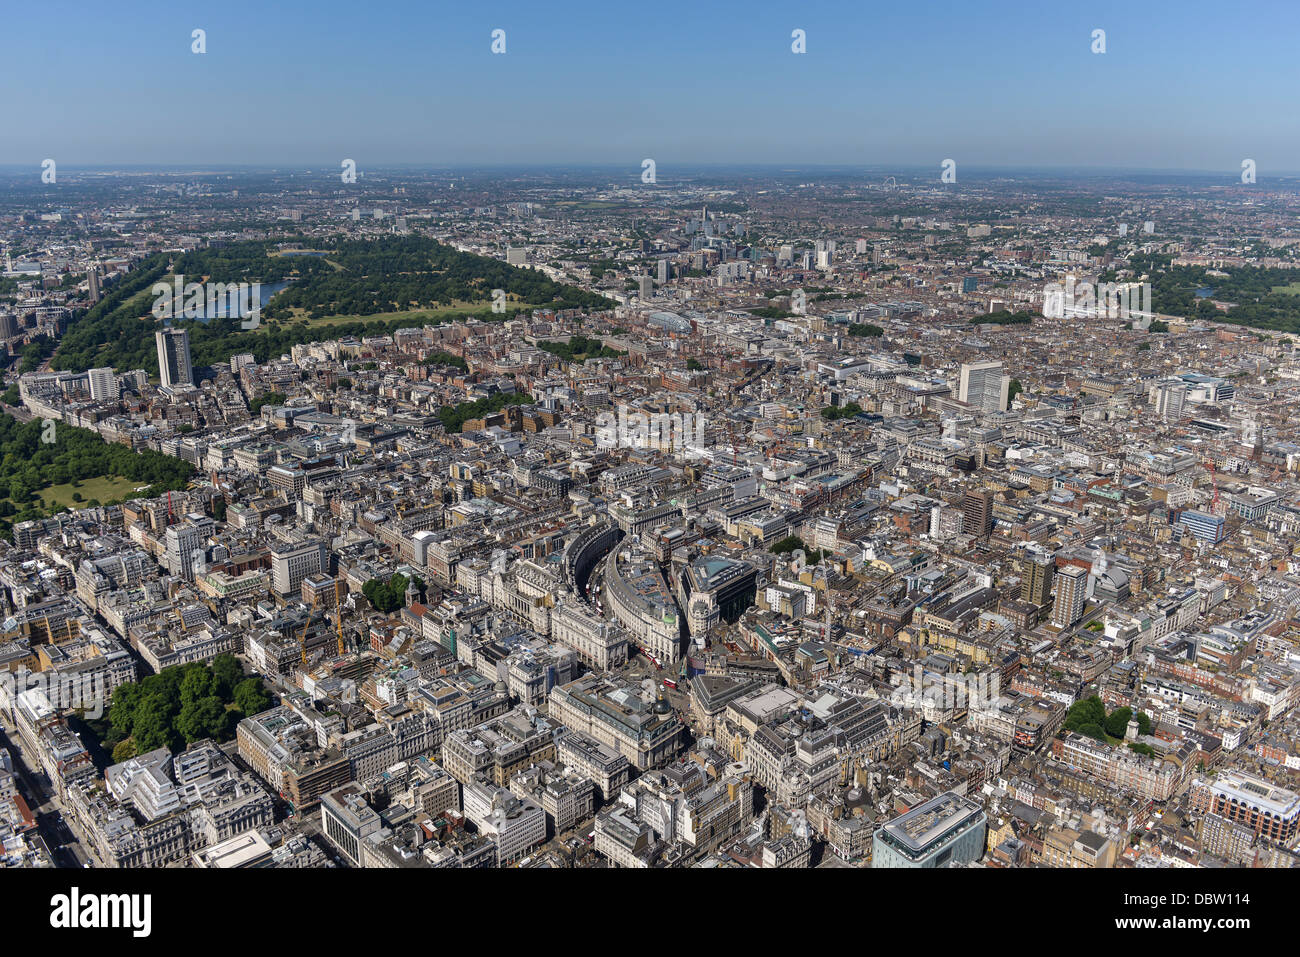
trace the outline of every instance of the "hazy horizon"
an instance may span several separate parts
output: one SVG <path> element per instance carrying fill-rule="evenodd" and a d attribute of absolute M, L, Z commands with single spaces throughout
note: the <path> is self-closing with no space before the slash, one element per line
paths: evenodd
<path fill-rule="evenodd" d="M 645 9 L 578 1 L 555 8 L 509 2 L 471 9 L 401 1 L 377 11 L 340 0 L 275 9 L 240 0 L 217 7 L 143 1 L 124 19 L 63 2 L 12 12 L 0 41 L 0 69 L 19 119 L 0 144 L 0 165 L 32 168 L 51 157 L 62 167 L 335 167 L 346 157 L 360 167 L 639 166 L 644 157 L 668 166 L 890 166 L 935 170 L 949 157 L 962 169 L 1103 169 L 1232 173 L 1252 158 L 1262 179 L 1296 168 L 1300 131 L 1288 121 L 1300 71 L 1290 46 L 1300 24 L 1300 8 L 1279 2 L 1256 4 L 1237 17 L 1210 3 L 1092 4 L 1087 10 L 1040 8 L 1030 3 L 940 4 L 878 11 L 838 0 L 806 10 L 726 2 L 703 6 L 670 0 Z M 494 30 L 504 30 L 505 54 L 492 53 Z M 803 30 L 804 53 L 792 53 L 794 30 Z M 204 30 L 204 54 L 191 52 L 197 29 Z M 1105 30 L 1105 53 L 1092 52 L 1098 30 Z"/>
<path fill-rule="evenodd" d="M 940 171 L 940 165 L 897 164 L 693 162 L 688 160 L 658 162 L 656 186 L 673 185 L 674 176 L 688 177 L 699 174 L 748 173 L 767 175 L 811 173 L 841 177 L 874 177 L 901 176 L 925 178 Z M 960 167 L 965 178 L 1019 177 L 1029 179 L 1092 177 L 1100 179 L 1132 177 L 1168 177 L 1172 179 L 1222 179 L 1225 186 L 1240 184 L 1240 167 L 1225 169 L 1137 167 L 1073 165 L 1006 166 L 970 164 Z M 59 174 L 156 173 L 160 175 L 281 173 L 337 176 L 337 168 L 319 161 L 248 163 L 59 163 Z M 376 161 L 357 171 L 363 183 L 367 173 L 427 173 L 436 174 L 493 173 L 543 174 L 565 172 L 610 174 L 640 181 L 641 164 L 555 162 L 530 164 L 485 162 L 450 164 Z M 39 177 L 40 164 L 0 163 L 0 177 Z M 1258 173 L 1258 181 L 1300 179 L 1300 166 L 1292 170 L 1280 169 Z"/>

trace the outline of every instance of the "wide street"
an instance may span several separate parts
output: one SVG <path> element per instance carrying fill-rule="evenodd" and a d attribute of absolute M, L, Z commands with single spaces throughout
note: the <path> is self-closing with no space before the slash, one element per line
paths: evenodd
<path fill-rule="evenodd" d="M 40 767 L 27 752 L 19 734 L 7 728 L 0 727 L 0 746 L 7 748 L 12 758 L 15 773 L 22 787 L 23 795 L 36 819 L 40 836 L 58 867 L 85 867 L 92 858 L 81 836 L 77 834 Z"/>

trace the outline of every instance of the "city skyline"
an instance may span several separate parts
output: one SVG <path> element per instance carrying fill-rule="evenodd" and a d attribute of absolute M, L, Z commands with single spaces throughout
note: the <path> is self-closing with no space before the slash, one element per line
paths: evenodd
<path fill-rule="evenodd" d="M 1059 9 L 1010 0 L 973 4 L 565 3 L 222 4 L 145 0 L 119 12 L 62 2 L 5 14 L 0 41 L 0 94 L 12 108 L 0 145 L 0 870 L 14 927 L 188 941 L 217 916 L 216 938 L 260 944 L 430 941 L 478 916 L 445 888 L 488 890 L 491 915 L 535 902 L 520 881 L 563 882 L 555 927 L 602 940 L 589 912 L 668 942 L 685 912 L 742 934 L 786 922 L 829 951 L 845 894 L 882 885 L 888 929 L 933 926 L 933 905 L 1026 943 L 1069 926 L 1087 935 L 1161 929 L 1232 935 L 1286 922 L 1284 871 L 1300 868 L 1300 129 L 1291 123 L 1300 6 L 1093 2 Z M 681 909 L 601 906 L 633 881 L 709 886 Z M 787 914 L 766 913 L 782 870 Z M 762 890 L 734 870 L 769 872 Z"/>

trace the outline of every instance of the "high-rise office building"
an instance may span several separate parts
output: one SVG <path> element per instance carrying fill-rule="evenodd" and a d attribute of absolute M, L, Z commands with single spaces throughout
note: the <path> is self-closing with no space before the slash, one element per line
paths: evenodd
<path fill-rule="evenodd" d="M 156 331 L 156 340 L 161 384 L 165 387 L 194 383 L 188 330 L 173 327 Z"/>
<path fill-rule="evenodd" d="M 660 259 L 657 264 L 658 280 L 661 284 L 669 281 L 670 275 L 670 265 L 668 259 Z"/>
<path fill-rule="evenodd" d="M 965 494 L 962 507 L 963 515 L 962 533 L 981 538 L 987 537 L 991 532 L 993 524 L 993 515 L 992 511 L 994 494 L 990 491 L 975 491 Z"/>
<path fill-rule="evenodd" d="M 653 277 L 646 275 L 638 278 L 638 294 L 641 299 L 646 300 L 653 297 Z"/>
<path fill-rule="evenodd" d="M 276 543 L 271 548 L 272 584 L 275 591 L 282 595 L 298 592 L 302 581 L 308 576 L 329 572 L 328 548 L 322 539 L 310 539 L 299 543 Z"/>
<path fill-rule="evenodd" d="M 379 814 L 365 801 L 360 787 L 354 783 L 349 783 L 321 796 L 321 832 L 330 845 L 337 849 L 354 867 L 364 866 L 367 838 L 376 833 L 384 826 Z"/>
<path fill-rule="evenodd" d="M 119 399 L 120 394 L 119 382 L 116 375 L 111 367 L 105 367 L 88 370 L 88 376 L 90 393 L 93 401 L 107 401 Z"/>
<path fill-rule="evenodd" d="M 118 377 L 120 382 L 120 389 L 139 392 L 145 388 L 148 383 L 148 377 L 147 372 L 143 369 L 136 369 L 123 373 Z"/>
<path fill-rule="evenodd" d="M 1075 565 L 1067 565 L 1059 570 L 1056 575 L 1056 594 L 1050 622 L 1058 627 L 1066 628 L 1078 621 L 1082 617 L 1087 587 L 1088 569 Z"/>
<path fill-rule="evenodd" d="M 165 552 L 165 562 L 169 572 L 188 581 L 194 581 L 197 574 L 203 573 L 206 566 L 205 538 L 212 528 L 212 519 L 200 514 L 187 515 L 185 523 L 168 526 L 164 534 Z"/>
<path fill-rule="evenodd" d="M 1052 603 L 1051 593 L 1055 577 L 1055 562 L 1051 553 L 1044 551 L 1034 551 L 1029 559 L 1022 585 L 1022 599 L 1042 609 L 1049 607 Z"/>
<path fill-rule="evenodd" d="M 1178 422 L 1184 418 L 1189 390 L 1187 383 L 1177 379 L 1170 379 L 1159 383 L 1150 390 L 1149 401 L 1157 415 L 1165 422 Z"/>
<path fill-rule="evenodd" d="M 101 297 L 100 286 L 100 280 L 97 266 L 92 266 L 88 272 L 88 277 L 89 301 L 93 304 L 98 303 Z"/>
<path fill-rule="evenodd" d="M 1003 363 L 999 361 L 985 361 L 981 362 L 963 364 L 961 368 L 959 399 L 988 412 L 1006 411 L 1008 405 L 1010 378 L 1005 375 Z"/>
<path fill-rule="evenodd" d="M 903 868 L 916 869 L 939 868 L 961 865 L 978 860 L 985 851 L 987 817 L 979 804 L 950 791 L 922 803 L 875 831 L 873 838 L 872 868 Z"/>

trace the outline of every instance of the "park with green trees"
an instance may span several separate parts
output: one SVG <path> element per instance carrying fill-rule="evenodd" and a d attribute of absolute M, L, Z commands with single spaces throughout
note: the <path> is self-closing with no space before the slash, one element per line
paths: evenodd
<path fill-rule="evenodd" d="M 282 405 L 287 399 L 286 394 L 277 392 L 269 392 L 251 401 L 249 405 L 250 413 L 254 416 L 258 416 L 263 408 L 269 406 L 273 408 Z"/>
<path fill-rule="evenodd" d="M 819 413 L 822 418 L 828 421 L 837 421 L 843 419 L 852 418 L 860 414 L 863 410 L 857 402 L 850 402 L 843 406 L 827 406 L 822 408 Z"/>
<path fill-rule="evenodd" d="M 123 445 L 106 442 L 95 432 L 65 424 L 33 419 L 23 424 L 7 413 L 0 413 L 0 534 L 9 535 L 17 522 L 46 517 L 47 511 L 37 493 L 56 486 L 70 486 L 115 477 L 129 481 L 121 484 L 128 489 L 125 498 L 153 496 L 185 488 L 196 469 L 189 462 L 151 450 L 134 451 Z M 87 505 L 109 504 L 91 498 Z M 146 487 L 140 492 L 134 492 L 134 487 Z"/>
<path fill-rule="evenodd" d="M 468 371 L 468 365 L 463 357 L 444 351 L 435 351 L 424 360 L 424 365 L 431 367 L 447 366 L 458 369 L 463 372 Z"/>
<path fill-rule="evenodd" d="M 1107 713 L 1104 704 L 1097 695 L 1075 702 L 1068 711 L 1063 726 L 1065 731 L 1072 731 L 1099 741 L 1117 744 L 1122 742 L 1134 712 L 1128 707 L 1121 707 Z M 1150 716 L 1144 712 L 1138 711 L 1137 718 L 1139 733 L 1145 735 L 1151 734 L 1152 724 Z"/>
<path fill-rule="evenodd" d="M 573 335 L 566 342 L 550 341 L 540 341 L 536 344 L 541 349 L 568 361 L 581 362 L 593 358 L 616 358 L 626 355 L 625 352 L 605 346 L 601 340 L 580 335 Z"/>
<path fill-rule="evenodd" d="M 1032 313 L 1028 311 L 1019 311 L 1013 312 L 1005 309 L 975 316 L 969 320 L 970 324 L 987 324 L 1006 325 L 1031 324 L 1033 319 Z"/>
<path fill-rule="evenodd" d="M 1213 270 L 1201 265 L 1173 265 L 1173 253 L 1141 253 L 1131 259 L 1130 268 L 1135 275 L 1144 277 L 1151 285 L 1152 309 L 1157 313 L 1285 332 L 1300 332 L 1300 268 L 1223 265 Z M 1169 331 L 1166 324 L 1153 322 L 1150 331 Z M 1119 278 L 1112 269 L 1100 277 L 1104 281 Z"/>
<path fill-rule="evenodd" d="M 756 317 L 765 319 L 776 320 L 791 318 L 797 315 L 797 314 L 789 310 L 774 306 L 761 307 L 749 308 L 747 311 Z"/>
<path fill-rule="evenodd" d="M 489 397 L 442 408 L 438 411 L 438 418 L 447 433 L 460 433 L 465 422 L 471 419 L 478 419 L 502 410 L 508 406 L 530 404 L 534 400 L 530 394 L 519 392 L 512 393 L 498 392 Z"/>
<path fill-rule="evenodd" d="M 210 738 L 220 743 L 230 740 L 240 719 L 268 710 L 275 703 L 258 676 L 246 676 L 237 658 L 223 653 L 207 664 L 198 662 L 170 667 L 137 681 L 115 687 L 106 717 L 85 723 L 99 737 L 99 746 L 117 762 L 163 747 L 176 753 L 197 741 Z"/>
<path fill-rule="evenodd" d="M 386 614 L 390 614 L 404 607 L 406 590 L 410 580 L 404 575 L 396 573 L 386 582 L 378 578 L 367 581 L 361 590 L 374 609 Z"/>
<path fill-rule="evenodd" d="M 174 257 L 161 253 L 148 258 L 92 308 L 74 315 L 51 360 L 53 370 L 79 371 L 107 365 L 119 369 L 156 367 L 155 331 L 167 321 L 189 330 L 195 367 L 225 363 L 233 353 L 252 353 L 259 363 L 288 352 L 293 345 L 330 338 L 390 335 L 402 328 L 426 323 L 436 325 L 470 317 L 504 322 L 520 312 L 540 307 L 608 309 L 612 301 L 570 285 L 557 283 L 539 271 L 515 268 L 495 259 L 462 252 L 423 236 L 390 236 L 364 240 L 337 239 L 316 244 L 325 256 L 275 256 L 279 242 L 256 240 L 188 252 Z M 152 316 L 154 282 L 169 282 L 180 274 L 187 282 L 238 283 L 289 283 L 262 308 L 258 328 L 246 330 L 237 316 L 195 320 L 161 320 Z M 508 298 L 504 311 L 493 312 L 493 289 L 502 289 Z M 330 319 L 327 332 L 317 322 Z"/>
<path fill-rule="evenodd" d="M 815 564 L 821 560 L 821 552 L 816 549 L 809 549 L 801 538 L 796 535 L 790 535 L 773 544 L 768 551 L 778 555 L 791 554 L 801 549 L 804 553 L 807 564 Z"/>

